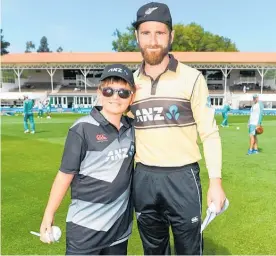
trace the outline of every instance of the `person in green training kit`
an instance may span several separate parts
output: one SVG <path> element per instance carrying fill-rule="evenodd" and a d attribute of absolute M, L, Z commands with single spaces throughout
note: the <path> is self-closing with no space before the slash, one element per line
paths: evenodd
<path fill-rule="evenodd" d="M 231 102 L 227 103 L 226 103 L 223 108 L 222 110 L 222 114 L 223 120 L 221 124 L 222 127 L 229 127 L 228 120 L 228 113 L 231 109 Z"/>
<path fill-rule="evenodd" d="M 31 133 L 34 134 L 35 132 L 35 126 L 33 112 L 33 108 L 34 104 L 33 100 L 29 99 L 28 96 L 24 96 L 23 110 L 24 116 L 24 133 L 29 133 L 28 124 L 28 119 L 30 123 Z"/>

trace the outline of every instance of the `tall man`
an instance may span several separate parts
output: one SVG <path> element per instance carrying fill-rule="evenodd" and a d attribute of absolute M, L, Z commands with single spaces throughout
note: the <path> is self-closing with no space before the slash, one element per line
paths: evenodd
<path fill-rule="evenodd" d="M 256 128 L 261 125 L 263 117 L 263 106 L 262 102 L 259 101 L 259 98 L 257 94 L 253 95 L 253 104 L 250 111 L 250 116 L 248 124 L 249 130 L 250 141 L 249 144 L 248 155 L 259 153 L 258 148 L 258 143 L 256 131 Z"/>
<path fill-rule="evenodd" d="M 214 112 L 208 103 L 208 89 L 203 76 L 200 72 L 179 62 L 169 53 L 174 37 L 171 14 L 167 5 L 153 2 L 142 6 L 137 13 L 137 20 L 133 24 L 136 30 L 136 37 L 144 60 L 140 68 L 134 73 L 137 89 L 135 101 L 131 107 L 131 111 L 135 118 L 136 147 L 136 168 L 134 174 L 133 195 L 139 230 L 145 254 L 155 254 L 161 255 L 170 254 L 169 235 L 169 226 L 171 226 L 174 238 L 176 254 L 202 254 L 201 222 L 202 196 L 198 161 L 202 158 L 197 143 L 197 132 L 199 134 L 203 143 L 204 153 L 209 176 L 208 205 L 214 201 L 218 212 L 224 204 L 225 196 L 221 182 L 221 167 L 222 161 L 221 142 L 217 126 L 214 117 Z"/>
<path fill-rule="evenodd" d="M 28 124 L 28 120 L 30 123 L 31 133 L 34 134 L 35 132 L 35 126 L 33 112 L 34 101 L 28 98 L 27 94 L 26 96 L 24 96 L 23 108 L 24 120 L 24 133 L 29 133 Z"/>

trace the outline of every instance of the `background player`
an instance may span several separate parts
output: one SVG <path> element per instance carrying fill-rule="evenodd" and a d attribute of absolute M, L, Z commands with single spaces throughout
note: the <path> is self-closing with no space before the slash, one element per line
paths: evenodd
<path fill-rule="evenodd" d="M 228 120 L 228 113 L 231 109 L 231 102 L 228 103 L 227 101 L 226 104 L 224 106 L 222 110 L 222 114 L 223 120 L 221 124 L 222 127 L 229 127 Z"/>
<path fill-rule="evenodd" d="M 46 101 L 45 107 L 46 105 L 46 114 L 48 119 L 52 118 L 51 117 L 51 101 L 52 100 L 48 99 Z"/>
<path fill-rule="evenodd" d="M 263 107 L 264 109 L 262 102 L 259 102 L 259 96 L 255 94 L 253 97 L 253 104 L 250 111 L 250 116 L 248 125 L 249 129 L 250 141 L 250 145 L 248 151 L 248 155 L 259 153 L 258 147 L 258 143 L 256 131 L 256 128 L 261 125 L 263 117 Z"/>
<path fill-rule="evenodd" d="M 43 118 L 43 108 L 44 106 L 41 100 L 39 100 L 38 105 L 38 118 Z"/>
<path fill-rule="evenodd" d="M 34 104 L 33 100 L 29 99 L 28 96 L 24 96 L 23 108 L 24 120 L 24 133 L 29 133 L 28 124 L 28 120 L 30 123 L 31 133 L 34 134 L 35 132 L 35 126 L 33 114 L 33 108 Z"/>

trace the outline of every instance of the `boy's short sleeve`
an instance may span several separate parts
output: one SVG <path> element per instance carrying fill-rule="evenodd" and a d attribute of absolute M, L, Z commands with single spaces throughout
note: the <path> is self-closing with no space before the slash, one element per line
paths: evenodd
<path fill-rule="evenodd" d="M 60 171 L 65 173 L 72 174 L 77 174 L 79 171 L 81 163 L 85 156 L 86 152 L 85 147 L 85 143 L 83 139 L 78 133 L 71 130 L 69 130 L 66 140 L 63 153 L 60 169 Z"/>

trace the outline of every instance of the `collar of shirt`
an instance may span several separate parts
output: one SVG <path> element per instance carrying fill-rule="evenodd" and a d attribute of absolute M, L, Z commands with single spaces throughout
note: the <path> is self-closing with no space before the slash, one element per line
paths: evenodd
<path fill-rule="evenodd" d="M 97 106 L 93 107 L 90 113 L 90 114 L 96 121 L 102 125 L 108 125 L 110 124 L 108 120 L 101 114 L 102 107 L 100 106 Z M 127 128 L 131 127 L 130 126 L 130 122 L 129 118 L 123 115 L 121 119 L 121 123 Z"/>
<path fill-rule="evenodd" d="M 170 55 L 169 53 L 169 62 L 167 67 L 165 71 L 169 70 L 175 72 L 176 72 L 178 66 L 178 62 L 171 53 Z M 146 75 L 144 67 L 145 67 L 145 62 L 144 60 L 140 66 L 138 73 L 138 77 L 141 74 Z"/>

